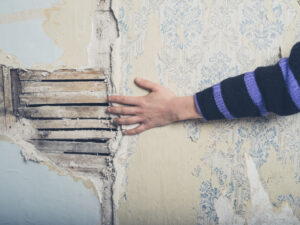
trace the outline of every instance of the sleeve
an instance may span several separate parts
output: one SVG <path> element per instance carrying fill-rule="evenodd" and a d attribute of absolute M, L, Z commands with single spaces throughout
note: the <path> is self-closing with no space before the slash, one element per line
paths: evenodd
<path fill-rule="evenodd" d="M 290 54 L 289 58 L 282 58 L 277 64 L 269 66 L 256 68 L 255 71 L 228 78 L 204 90 L 194 94 L 194 99 L 197 110 L 202 116 L 205 121 L 223 119 L 232 119 L 244 117 L 253 117 L 264 116 L 270 112 L 283 116 L 294 114 L 300 111 L 300 41 L 294 45 Z"/>

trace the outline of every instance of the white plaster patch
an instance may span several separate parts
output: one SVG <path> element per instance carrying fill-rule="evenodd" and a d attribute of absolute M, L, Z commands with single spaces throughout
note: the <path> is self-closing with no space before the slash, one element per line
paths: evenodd
<path fill-rule="evenodd" d="M 233 210 L 231 202 L 229 200 L 222 196 L 221 195 L 218 199 L 217 201 L 216 199 L 215 206 L 216 212 L 219 220 L 219 224 L 222 225 L 233 225 L 231 224 L 240 225 L 244 225 L 245 223 L 245 219 L 240 216 L 236 215 Z"/>
<path fill-rule="evenodd" d="M 278 213 L 274 211 L 267 192 L 264 189 L 254 162 L 253 159 L 249 155 L 245 154 L 245 161 L 246 161 L 248 177 L 250 185 L 251 197 L 251 204 L 248 211 L 248 224 L 251 225 L 258 225 L 256 224 L 265 225 L 269 224 L 276 225 L 283 225 L 281 224 L 289 225 L 293 225 L 300 224 L 300 221 L 293 214 L 292 210 L 288 204 L 284 205 Z"/>

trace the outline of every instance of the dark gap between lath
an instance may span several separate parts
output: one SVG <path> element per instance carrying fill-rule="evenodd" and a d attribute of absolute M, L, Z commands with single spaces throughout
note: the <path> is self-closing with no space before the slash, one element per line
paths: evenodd
<path fill-rule="evenodd" d="M 87 155 L 102 156 L 110 156 L 110 153 L 101 153 L 87 152 L 71 152 L 67 151 L 69 152 L 63 152 L 64 154 L 68 154 L 83 155 Z"/>
<path fill-rule="evenodd" d="M 97 130 L 112 131 L 117 131 L 116 129 L 112 128 L 39 128 L 36 130 L 41 131 L 70 131 L 85 130 Z"/>
<path fill-rule="evenodd" d="M 22 82 L 105 82 L 105 79 L 53 79 L 51 80 L 22 80 Z"/>
<path fill-rule="evenodd" d="M 107 103 L 58 103 L 54 104 L 28 104 L 25 106 L 29 107 L 33 107 L 50 106 L 102 106 L 107 107 L 110 105 Z"/>
<path fill-rule="evenodd" d="M 26 119 L 33 120 L 64 120 L 62 119 L 71 120 L 110 120 L 113 118 L 109 117 L 93 117 L 83 118 L 79 117 L 73 118 L 61 117 L 63 118 L 51 117 L 29 117 L 29 116 L 27 117 L 25 116 Z"/>
<path fill-rule="evenodd" d="M 107 139 L 45 139 L 41 138 L 43 139 L 31 139 L 29 140 L 36 141 L 47 141 L 52 142 L 50 141 L 65 142 L 85 142 L 100 143 L 105 143 L 109 140 Z"/>

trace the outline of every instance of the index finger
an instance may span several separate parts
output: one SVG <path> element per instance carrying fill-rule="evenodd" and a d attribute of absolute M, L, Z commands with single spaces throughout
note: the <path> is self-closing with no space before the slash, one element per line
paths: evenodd
<path fill-rule="evenodd" d="M 115 95 L 111 95 L 113 96 L 109 96 L 108 99 L 109 102 L 124 104 L 129 105 L 138 105 L 140 101 L 139 102 L 140 98 L 141 97 L 129 96 L 125 96 Z"/>

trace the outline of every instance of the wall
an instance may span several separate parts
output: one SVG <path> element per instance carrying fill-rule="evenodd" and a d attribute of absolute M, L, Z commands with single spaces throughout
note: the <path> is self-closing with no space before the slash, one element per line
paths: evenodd
<path fill-rule="evenodd" d="M 261 65 L 268 65 L 278 61 L 279 55 L 288 56 L 293 43 L 300 40 L 300 11 L 297 1 L 255 0 L 238 1 L 198 0 L 113 0 L 111 9 L 109 0 L 21 0 L 2 0 L 0 4 L 0 63 L 10 66 L 35 69 L 82 68 L 91 67 L 104 69 L 106 74 L 113 73 L 110 90 L 125 95 L 142 95 L 146 93 L 133 85 L 133 79 L 138 76 L 155 81 L 169 88 L 179 95 L 190 95 L 228 77 L 252 70 Z M 103 173 L 112 178 L 116 175 L 113 193 L 114 224 L 295 224 L 299 224 L 300 214 L 299 123 L 299 115 L 280 117 L 271 115 L 265 118 L 248 119 L 202 123 L 198 121 L 185 121 L 161 128 L 156 128 L 134 137 L 118 137 L 111 147 L 115 153 L 114 166 Z M 112 201 L 103 197 L 101 177 L 83 175 L 80 179 L 91 188 L 100 200 Z M 79 189 L 90 198 L 86 201 L 94 205 L 96 197 L 78 183 L 62 178 L 75 191 Z M 26 151 L 25 158 L 42 161 L 49 166 L 47 159 L 41 158 L 31 146 L 21 142 Z M 17 126 L 11 136 L 18 141 L 27 130 Z M 6 159 L 15 147 L 9 146 L 9 153 L 0 152 Z M 44 166 L 31 167 L 35 171 L 46 171 Z M 98 220 L 100 214 L 93 211 L 92 219 Z M 74 199 L 64 199 L 70 204 L 76 204 Z M 52 198 L 61 196 L 51 193 Z M 56 167 L 55 172 L 63 171 Z M 102 219 L 108 214 L 101 214 Z M 118 23 L 116 27 L 114 14 Z M 113 222 L 108 219 L 105 224 Z"/>
<path fill-rule="evenodd" d="M 147 131 L 135 137 L 123 137 L 115 161 L 117 176 L 115 191 L 115 201 L 119 206 L 116 217 L 119 224 L 236 224 L 300 224 L 300 168 L 299 115 L 284 117 L 270 115 L 264 118 L 248 118 L 232 121 L 223 121 L 204 123 L 197 121 L 186 121 Z M 116 43 L 114 58 L 114 81 L 120 94 L 129 95 L 143 95 L 147 93 L 134 86 L 133 79 L 138 76 L 157 82 L 169 88 L 179 95 L 191 95 L 228 77 L 254 70 L 258 66 L 268 65 L 278 61 L 280 54 L 284 57 L 288 56 L 293 43 L 300 40 L 300 9 L 297 1 L 255 0 L 240 1 L 194 0 L 143 0 L 139 1 L 127 0 L 114 1 L 113 8 L 118 21 L 120 36 Z"/>
<path fill-rule="evenodd" d="M 1 181 L 0 192 L 0 224 L 14 225 L 35 224 L 57 224 L 66 225 L 99 224 L 101 220 L 99 201 L 92 190 L 85 187 L 82 182 L 75 182 L 70 176 L 59 176 L 55 171 L 51 171 L 44 165 L 39 165 L 33 162 L 25 162 L 20 152 L 21 150 L 20 146 L 7 142 L 0 142 L 0 177 Z"/>
<path fill-rule="evenodd" d="M 102 196 L 104 187 L 100 175 L 101 171 L 96 174 L 82 173 L 74 173 L 65 167 L 69 166 L 76 169 L 76 160 L 67 163 L 63 162 L 61 167 L 57 166 L 44 155 L 39 154 L 32 145 L 24 142 L 25 136 L 32 132 L 31 128 L 26 121 L 17 124 L 8 131 L 0 126 L 0 177 L 1 181 L 0 196 L 0 224 L 103 224 L 112 223 L 109 213 L 103 213 Z M 103 43 L 102 48 L 95 48 L 95 43 L 99 40 L 95 36 L 99 30 L 95 22 L 98 18 L 96 10 L 108 10 L 107 1 L 103 5 L 101 1 L 93 0 L 1 0 L 0 5 L 0 64 L 17 68 L 50 70 L 63 69 L 103 68 L 107 72 L 110 68 L 109 60 L 110 56 L 108 51 L 103 51 L 104 47 L 109 48 L 108 42 Z M 89 169 L 98 168 L 92 158 L 88 163 Z M 24 163 L 22 158 L 46 164 L 48 167 L 31 162 Z M 23 158 L 18 152 L 22 150 Z M 16 142 L 19 146 L 11 144 Z M 104 166 L 99 164 L 99 168 Z"/>

